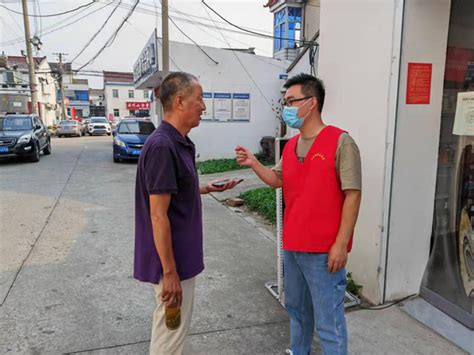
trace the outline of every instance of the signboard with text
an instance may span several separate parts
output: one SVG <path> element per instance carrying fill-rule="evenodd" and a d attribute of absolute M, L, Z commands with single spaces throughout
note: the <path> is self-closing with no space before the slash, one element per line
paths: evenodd
<path fill-rule="evenodd" d="M 232 120 L 232 93 L 214 93 L 214 119 L 221 121 Z"/>
<path fill-rule="evenodd" d="M 134 82 L 136 87 L 150 76 L 157 71 L 158 67 L 157 44 L 157 39 L 156 28 L 148 41 L 134 65 L 133 70 L 133 76 Z"/>
<path fill-rule="evenodd" d="M 239 120 L 246 121 L 250 120 L 250 94 L 246 93 L 234 93 L 233 96 L 233 119 L 235 120 Z"/>
<path fill-rule="evenodd" d="M 128 110 L 149 110 L 150 108 L 150 102 L 126 102 L 126 106 Z"/>

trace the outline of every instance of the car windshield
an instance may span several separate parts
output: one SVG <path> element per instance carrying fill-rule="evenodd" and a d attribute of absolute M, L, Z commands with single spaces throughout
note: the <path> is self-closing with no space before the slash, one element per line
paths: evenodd
<path fill-rule="evenodd" d="M 94 123 L 108 123 L 107 119 L 105 118 L 94 118 L 89 122 Z"/>
<path fill-rule="evenodd" d="M 32 119 L 29 117 L 20 117 L 10 116 L 8 117 L 0 117 L 0 131 L 22 131 L 31 130 L 32 128 Z"/>
<path fill-rule="evenodd" d="M 154 125 L 150 122 L 122 122 L 119 127 L 118 132 L 120 134 L 151 134 L 154 130 L 155 129 Z"/>
<path fill-rule="evenodd" d="M 62 126 L 65 125 L 72 125 L 77 124 L 77 122 L 72 120 L 64 120 L 60 122 L 61 127 Z"/>

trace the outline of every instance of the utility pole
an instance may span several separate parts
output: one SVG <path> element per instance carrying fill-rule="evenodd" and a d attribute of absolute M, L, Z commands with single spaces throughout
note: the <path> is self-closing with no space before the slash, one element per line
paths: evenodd
<path fill-rule="evenodd" d="M 63 60 L 63 55 L 68 55 L 65 53 L 54 53 L 54 55 L 58 56 L 59 60 L 59 80 L 58 80 L 60 88 L 61 98 L 61 119 L 64 120 L 66 119 L 66 113 L 65 102 L 64 89 L 63 80 L 64 76 L 63 65 L 62 58 Z"/>
<path fill-rule="evenodd" d="M 35 71 L 35 63 L 33 58 L 32 49 L 29 19 L 28 11 L 27 0 L 22 0 L 23 13 L 25 36 L 27 53 L 27 57 L 29 66 L 29 79 L 30 85 L 31 99 L 32 113 L 38 115 L 38 108 L 37 85 Z"/>
<path fill-rule="evenodd" d="M 168 14 L 169 10 L 168 5 L 168 0 L 161 0 L 162 6 L 162 52 L 163 72 L 163 76 L 166 76 L 169 72 L 169 23 Z"/>

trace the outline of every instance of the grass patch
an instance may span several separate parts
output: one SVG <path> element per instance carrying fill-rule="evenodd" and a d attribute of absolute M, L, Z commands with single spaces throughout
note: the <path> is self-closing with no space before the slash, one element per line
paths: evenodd
<path fill-rule="evenodd" d="M 223 172 L 237 170 L 246 169 L 246 167 L 242 167 L 238 165 L 235 159 L 212 159 L 214 160 L 209 160 L 201 162 L 198 162 L 197 167 L 201 174 L 210 174 Z"/>
<path fill-rule="evenodd" d="M 271 188 L 265 187 L 248 191 L 241 194 L 240 196 L 245 202 L 245 203 L 251 210 L 256 212 L 272 223 L 276 223 L 276 200 L 275 191 Z"/>
<path fill-rule="evenodd" d="M 347 291 L 351 292 L 354 295 L 358 297 L 360 297 L 363 286 L 357 284 L 353 279 L 352 275 L 349 271 L 347 274 Z"/>
<path fill-rule="evenodd" d="M 237 170 L 247 169 L 246 167 L 242 167 L 238 165 L 235 159 L 214 159 L 196 163 L 197 167 L 201 174 L 211 174 Z M 267 165 L 272 165 L 273 162 L 266 160 L 261 153 L 257 153 L 255 156 L 262 164 Z"/>

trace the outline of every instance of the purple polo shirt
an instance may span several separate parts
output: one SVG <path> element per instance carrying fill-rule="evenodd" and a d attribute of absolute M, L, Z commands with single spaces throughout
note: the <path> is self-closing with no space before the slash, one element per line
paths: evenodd
<path fill-rule="evenodd" d="M 162 266 L 154 243 L 150 209 L 149 196 L 155 194 L 171 194 L 171 200 L 168 212 L 171 228 L 173 251 L 178 273 L 181 280 L 191 279 L 204 270 L 203 253 L 202 210 L 198 177 L 195 162 L 195 148 L 193 143 L 188 137 L 184 137 L 169 123 L 163 122 L 147 140 L 141 152 L 137 170 L 136 185 L 134 277 L 141 281 L 159 284 L 162 273 Z"/>

